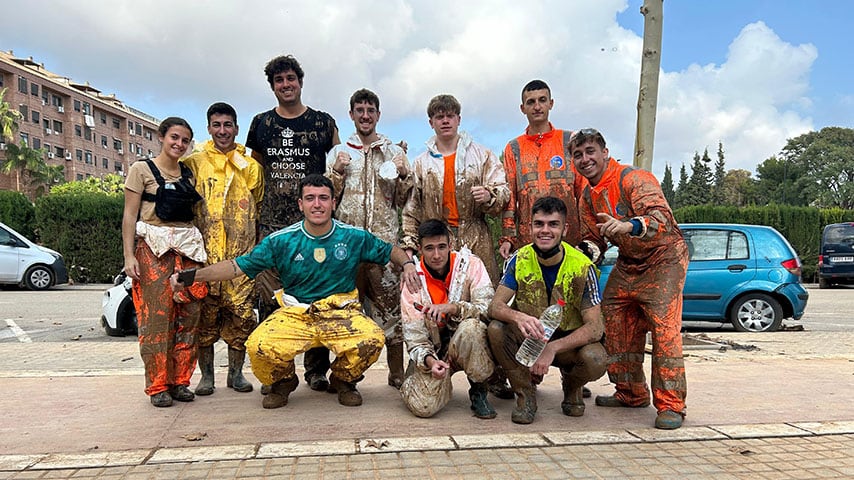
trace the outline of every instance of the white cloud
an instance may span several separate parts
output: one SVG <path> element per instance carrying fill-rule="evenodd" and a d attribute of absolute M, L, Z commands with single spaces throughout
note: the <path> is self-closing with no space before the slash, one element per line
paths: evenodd
<path fill-rule="evenodd" d="M 346 113 L 349 96 L 356 88 L 369 87 L 381 94 L 383 114 L 380 130 L 405 138 L 416 152 L 431 133 L 425 119 L 426 102 L 437 93 L 453 93 L 463 104 L 463 127 L 473 131 L 477 139 L 498 151 L 526 125 L 518 108 L 521 86 L 535 77 L 550 83 L 556 103 L 551 120 L 560 128 L 598 127 L 607 137 L 612 154 L 628 162 L 632 159 L 642 38 L 616 24 L 616 15 L 627 8 L 626 0 L 546 1 L 541 2 L 436 0 L 432 2 L 384 0 L 304 2 L 251 0 L 243 2 L 154 0 L 142 3 L 131 0 L 68 2 L 29 0 L 26 7 L 39 15 L 23 15 L 0 30 L 0 47 L 47 63 L 47 68 L 95 86 L 157 116 L 183 115 L 192 121 L 198 137 L 204 138 L 204 110 L 213 101 L 224 100 L 235 104 L 245 133 L 252 115 L 275 104 L 263 74 L 263 65 L 276 54 L 294 53 L 306 71 L 304 99 L 307 104 L 334 114 L 344 138 L 353 130 Z M 664 72 L 661 78 L 654 169 L 660 175 L 666 161 L 677 167 L 707 145 L 712 153 L 723 140 L 729 168 L 754 169 L 757 164 L 778 151 L 788 138 L 812 129 L 812 121 L 799 113 L 809 107 L 809 74 L 818 52 L 812 45 L 790 45 L 761 21 L 746 26 L 731 42 L 726 60 L 719 65 L 692 65 L 679 72 Z"/>

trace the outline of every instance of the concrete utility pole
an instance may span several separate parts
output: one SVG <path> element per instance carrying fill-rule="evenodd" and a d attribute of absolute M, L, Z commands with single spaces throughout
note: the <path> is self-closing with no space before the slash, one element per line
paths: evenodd
<path fill-rule="evenodd" d="M 641 72 L 637 108 L 638 112 L 634 161 L 634 166 L 652 171 L 653 152 L 660 65 L 660 57 L 662 37 L 663 7 L 663 0 L 645 0 L 639 12 L 644 16 L 644 30 Z"/>

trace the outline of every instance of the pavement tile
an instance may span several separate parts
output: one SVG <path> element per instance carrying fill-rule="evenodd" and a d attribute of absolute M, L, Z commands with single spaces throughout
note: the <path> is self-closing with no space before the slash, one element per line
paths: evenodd
<path fill-rule="evenodd" d="M 0 455 L 0 471 L 9 471 L 22 470 L 36 463 L 46 455 Z"/>
<path fill-rule="evenodd" d="M 642 440 L 635 436 L 625 431 L 619 430 L 611 431 L 591 431 L 587 432 L 583 431 L 569 432 L 546 432 L 541 435 L 556 445 L 602 444 L 626 443 L 641 442 Z"/>
<path fill-rule="evenodd" d="M 708 427 L 734 439 L 761 439 L 767 437 L 806 436 L 811 435 L 808 431 L 785 424 L 745 424 L 741 425 L 715 425 Z"/>
<path fill-rule="evenodd" d="M 255 454 L 255 445 L 233 445 L 231 446 L 212 446 L 194 447 L 162 448 L 157 450 L 146 463 L 151 464 L 183 462 L 196 462 L 230 460 L 252 458 Z"/>
<path fill-rule="evenodd" d="M 456 446 L 449 436 L 432 436 L 417 438 L 413 437 L 407 438 L 393 438 L 381 439 L 377 438 L 367 439 L 361 439 L 359 442 L 359 451 L 363 453 L 420 451 L 435 450 L 455 450 Z"/>
<path fill-rule="evenodd" d="M 510 434 L 488 435 L 453 435 L 452 437 L 460 449 L 490 448 L 513 447 L 538 446 L 549 446 L 548 442 L 541 434 L 518 434 L 508 433 Z"/>
<path fill-rule="evenodd" d="M 854 434 L 854 421 L 828 421 L 826 422 L 803 422 L 789 423 L 794 427 L 803 429 L 818 435 L 831 434 Z"/>
<path fill-rule="evenodd" d="M 629 433 L 647 442 L 680 441 L 705 440 L 711 440 L 726 439 L 726 436 L 707 427 L 683 427 L 675 430 L 663 430 L 651 428 L 634 429 L 628 430 Z"/>
<path fill-rule="evenodd" d="M 81 454 L 54 454 L 46 455 L 30 468 L 33 470 L 47 470 L 77 468 L 87 468 L 111 466 L 134 465 L 142 464 L 151 451 L 146 449 L 138 450 L 116 451 L 110 452 L 96 452 Z"/>
<path fill-rule="evenodd" d="M 318 456 L 327 455 L 344 455 L 357 453 L 354 440 L 331 440 L 329 441 L 287 442 L 275 443 L 267 443 L 261 444 L 256 456 L 256 458 L 292 457 Z"/>

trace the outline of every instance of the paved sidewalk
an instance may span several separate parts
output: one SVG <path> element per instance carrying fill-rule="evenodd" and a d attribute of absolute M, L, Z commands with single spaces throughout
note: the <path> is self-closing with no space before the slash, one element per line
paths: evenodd
<path fill-rule="evenodd" d="M 584 417 L 572 418 L 560 414 L 561 393 L 557 374 L 548 375 L 538 394 L 539 409 L 535 423 L 524 427 L 509 422 L 514 401 L 492 400 L 499 417 L 489 421 L 471 417 L 463 374 L 454 377 L 455 394 L 450 404 L 433 419 L 417 419 L 406 410 L 395 391 L 385 384 L 387 369 L 382 362 L 370 369 L 360 387 L 366 403 L 357 409 L 339 406 L 334 395 L 310 391 L 303 381 L 284 409 L 262 410 L 258 391 L 242 395 L 224 387 L 224 346 L 217 347 L 217 389 L 214 395 L 164 409 L 154 409 L 143 392 L 142 370 L 135 341 L 3 344 L 0 350 L 0 406 L 0 479 L 50 478 L 137 479 L 325 478 L 499 478 L 854 478 L 854 382 L 854 348 L 847 348 L 854 336 L 843 332 L 834 335 L 787 332 L 754 336 L 743 334 L 731 337 L 740 344 L 763 342 L 760 350 L 687 350 L 688 414 L 684 428 L 670 433 L 653 429 L 654 409 L 609 409 L 595 406 L 589 399 Z M 589 385 L 595 394 L 611 393 L 612 388 L 605 377 Z"/>

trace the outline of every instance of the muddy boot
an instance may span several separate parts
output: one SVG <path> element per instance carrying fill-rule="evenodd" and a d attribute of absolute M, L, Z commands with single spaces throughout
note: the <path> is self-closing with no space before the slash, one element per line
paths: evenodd
<path fill-rule="evenodd" d="M 252 384 L 245 379 L 242 372 L 245 358 L 245 353 L 246 352 L 229 347 L 228 352 L 228 367 L 227 386 L 238 392 L 251 392 L 253 388 Z"/>
<path fill-rule="evenodd" d="M 564 397 L 561 406 L 562 411 L 564 415 L 576 417 L 584 416 L 585 406 L 583 399 L 583 385 L 579 385 L 573 378 L 561 371 L 562 386 Z"/>
<path fill-rule="evenodd" d="M 214 366 L 214 345 L 204 347 L 200 347 L 199 350 L 198 364 L 202 377 L 195 390 L 196 395 L 204 396 L 211 395 L 215 391 Z"/>
<path fill-rule="evenodd" d="M 346 382 L 337 378 L 334 374 L 330 376 L 330 387 L 336 391 L 338 396 L 338 400 L 341 405 L 348 406 L 361 406 L 363 401 L 361 395 L 356 388 L 356 383 L 364 377 L 360 377 L 356 382 Z"/>
<path fill-rule="evenodd" d="M 324 347 L 316 347 L 309 350 L 304 353 L 304 362 L 305 372 L 304 377 L 309 386 L 312 390 L 324 392 L 328 390 L 330 384 L 326 376 L 326 372 L 330 369 L 329 350 Z"/>
<path fill-rule="evenodd" d="M 514 423 L 521 424 L 529 424 L 533 422 L 537 410 L 536 387 L 532 381 L 529 369 L 520 364 L 516 363 L 512 369 L 504 369 L 516 396 L 516 405 L 511 415 L 511 419 Z"/>
<path fill-rule="evenodd" d="M 164 391 L 150 396 L 150 400 L 152 405 L 156 407 L 169 407 L 173 404 L 173 400 L 168 392 Z"/>
<path fill-rule="evenodd" d="M 473 410 L 475 417 L 482 419 L 490 419 L 495 418 L 497 414 L 488 401 L 487 396 L 487 387 L 486 383 L 477 383 L 469 379 L 469 383 L 471 387 L 468 392 L 471 403 L 470 409 Z"/>
<path fill-rule="evenodd" d="M 399 389 L 403 382 L 404 377 L 403 356 L 403 343 L 393 345 L 387 345 L 386 350 L 386 358 L 389 369 L 388 380 L 388 384 L 394 388 Z"/>
<path fill-rule="evenodd" d="M 195 396 L 189 389 L 186 385 L 173 385 L 169 390 L 169 394 L 173 400 L 184 402 L 190 402 L 194 400 Z"/>
<path fill-rule="evenodd" d="M 684 415 L 680 413 L 668 410 L 665 410 L 658 413 L 655 422 L 655 428 L 668 430 L 677 429 L 682 426 Z"/>
<path fill-rule="evenodd" d="M 506 375 L 503 368 L 499 365 L 496 364 L 493 374 L 486 382 L 488 385 L 488 391 L 496 397 L 500 399 L 514 399 L 514 393 L 508 383 Z"/>
<path fill-rule="evenodd" d="M 282 407 L 287 405 L 289 394 L 297 388 L 299 382 L 298 377 L 294 376 L 293 377 L 281 380 L 272 384 L 269 393 L 262 398 L 262 407 L 266 409 L 273 409 Z"/>

